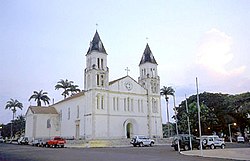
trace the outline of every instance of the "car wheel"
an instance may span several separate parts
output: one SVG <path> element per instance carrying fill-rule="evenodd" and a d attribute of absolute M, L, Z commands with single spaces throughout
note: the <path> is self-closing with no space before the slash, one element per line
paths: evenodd
<path fill-rule="evenodd" d="M 215 149 L 215 147 L 212 143 L 210 146 L 210 149 Z"/>
<path fill-rule="evenodd" d="M 61 145 L 61 148 L 64 148 L 64 145 Z"/>
<path fill-rule="evenodd" d="M 205 146 L 207 145 L 207 140 L 205 138 L 202 142 L 202 145 Z"/>
<path fill-rule="evenodd" d="M 142 141 L 139 145 L 141 148 L 143 145 Z"/>
<path fill-rule="evenodd" d="M 225 149 L 225 145 L 223 143 L 221 146 L 221 149 Z"/>
<path fill-rule="evenodd" d="M 183 147 L 184 151 L 190 150 L 189 149 L 188 145 L 184 145 L 184 149 Z"/>
<path fill-rule="evenodd" d="M 133 144 L 134 147 L 136 147 L 136 144 Z"/>
<path fill-rule="evenodd" d="M 151 148 L 152 147 L 154 143 L 152 141 L 150 144 Z"/>

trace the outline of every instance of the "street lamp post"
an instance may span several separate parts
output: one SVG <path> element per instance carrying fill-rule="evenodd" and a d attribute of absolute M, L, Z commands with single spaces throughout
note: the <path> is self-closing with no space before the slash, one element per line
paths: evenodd
<path fill-rule="evenodd" d="M 1 135 L 2 133 L 2 124 L 0 124 L 0 136 L 3 136 Z"/>
<path fill-rule="evenodd" d="M 236 123 L 232 123 L 234 124 L 228 124 L 229 130 L 230 141 L 232 144 L 232 140 L 231 129 L 231 125 L 237 126 L 236 125 Z"/>
<path fill-rule="evenodd" d="M 178 122 L 177 116 L 177 112 L 175 100 L 175 95 L 173 95 L 174 104 L 174 108 L 176 121 L 176 134 L 178 139 L 179 137 L 178 129 L 178 125 L 177 120 Z M 180 148 L 179 139 L 178 141 L 178 145 L 177 143 L 178 148 L 178 152 L 180 152 Z"/>

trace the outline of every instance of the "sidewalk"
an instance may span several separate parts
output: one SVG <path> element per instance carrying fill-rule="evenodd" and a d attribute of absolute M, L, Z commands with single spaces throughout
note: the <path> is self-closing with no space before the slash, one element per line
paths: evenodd
<path fill-rule="evenodd" d="M 201 155 L 201 151 L 199 150 L 185 151 L 181 151 L 181 154 L 195 156 L 201 156 L 205 157 L 220 158 L 230 159 L 241 160 L 248 160 L 250 161 L 250 148 L 227 148 L 229 149 L 224 149 L 204 150 L 202 151 L 203 155 Z"/>

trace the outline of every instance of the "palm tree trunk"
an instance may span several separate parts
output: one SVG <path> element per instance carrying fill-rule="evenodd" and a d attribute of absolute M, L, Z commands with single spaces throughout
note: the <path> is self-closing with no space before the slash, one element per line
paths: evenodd
<path fill-rule="evenodd" d="M 38 98 L 37 105 L 37 106 L 41 106 L 41 102 Z"/>
<path fill-rule="evenodd" d="M 14 113 L 13 111 L 13 116 L 11 124 L 11 139 L 12 141 L 13 133 L 13 127 L 14 117 Z"/>
<path fill-rule="evenodd" d="M 166 114 L 167 118 L 167 122 L 168 132 L 168 137 L 170 137 L 170 129 L 169 118 L 169 114 L 168 101 L 166 101 L 166 108 L 167 116 Z"/>

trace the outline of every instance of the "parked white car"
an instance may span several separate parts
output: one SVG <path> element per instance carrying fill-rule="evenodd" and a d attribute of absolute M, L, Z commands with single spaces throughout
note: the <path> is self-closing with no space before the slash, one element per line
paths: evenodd
<path fill-rule="evenodd" d="M 224 149 L 225 147 L 225 143 L 223 138 L 220 138 L 216 135 L 208 135 L 206 136 L 201 136 L 203 148 L 206 149 L 204 148 L 209 147 L 211 149 L 215 149 L 217 147 L 221 147 L 219 148 Z"/>
<path fill-rule="evenodd" d="M 131 141 L 130 143 L 134 146 L 134 147 L 138 145 L 138 146 L 142 147 L 143 146 L 154 146 L 152 145 L 156 142 L 148 137 L 140 135 L 142 136 L 137 135 L 139 136 L 134 136 Z"/>
<path fill-rule="evenodd" d="M 240 143 L 244 143 L 245 142 L 244 137 L 240 136 L 237 137 L 237 142 Z"/>

